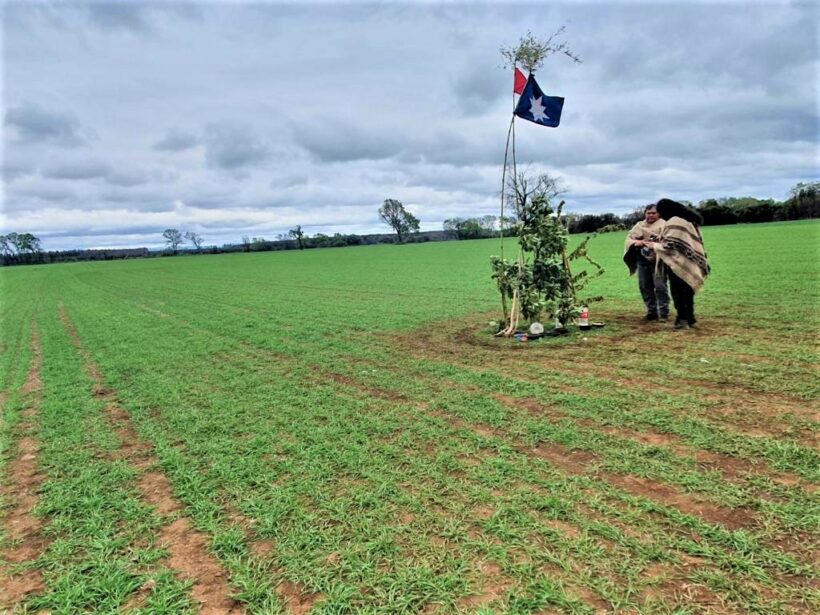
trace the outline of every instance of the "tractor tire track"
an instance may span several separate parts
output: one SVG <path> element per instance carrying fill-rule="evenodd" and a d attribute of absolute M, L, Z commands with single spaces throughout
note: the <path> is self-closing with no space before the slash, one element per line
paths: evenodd
<path fill-rule="evenodd" d="M 42 535 L 43 521 L 33 513 L 38 500 L 38 491 L 46 476 L 38 471 L 39 442 L 35 436 L 42 397 L 42 382 L 41 378 L 42 356 L 40 335 L 36 328 L 32 332 L 31 342 L 33 353 L 32 363 L 26 380 L 21 389 L 27 407 L 22 413 L 24 420 L 20 427 L 22 436 L 17 445 L 18 455 L 9 465 L 8 472 L 9 484 L 2 487 L 0 493 L 13 504 L 5 520 L 7 539 L 13 544 L 2 552 L 2 559 L 8 564 L 16 565 L 34 560 L 47 548 L 48 540 Z M 41 591 L 44 587 L 42 573 L 35 568 L 23 572 L 10 574 L 0 579 L 0 608 L 14 608 L 28 595 Z"/>
<path fill-rule="evenodd" d="M 184 511 L 185 505 L 174 496 L 171 483 L 164 473 L 151 469 L 159 466 L 159 460 L 155 455 L 151 444 L 141 439 L 137 433 L 129 414 L 121 405 L 115 392 L 105 386 L 100 368 L 89 352 L 65 309 L 60 306 L 60 318 L 74 345 L 85 359 L 86 371 L 92 380 L 94 395 L 106 401 L 105 415 L 121 442 L 120 449 L 115 453 L 114 458 L 127 462 L 141 472 L 136 485 L 142 499 L 160 515 L 165 516 L 179 514 Z M 194 600 L 199 603 L 198 612 L 202 615 L 237 615 L 244 612 L 239 603 L 232 598 L 226 571 L 208 549 L 209 541 L 207 535 L 194 529 L 192 521 L 189 517 L 182 516 L 160 529 L 159 542 L 169 550 L 167 564 L 183 578 L 192 581 L 191 593 Z"/>

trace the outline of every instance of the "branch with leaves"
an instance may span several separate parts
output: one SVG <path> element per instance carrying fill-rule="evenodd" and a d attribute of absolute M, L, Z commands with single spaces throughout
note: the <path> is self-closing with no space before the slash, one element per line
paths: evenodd
<path fill-rule="evenodd" d="M 498 286 L 502 301 L 503 319 L 498 335 L 509 336 L 514 334 L 522 320 L 533 322 L 546 312 L 566 326 L 576 318 L 582 306 L 593 301 L 600 301 L 602 297 L 589 297 L 579 301 L 578 293 L 594 278 L 603 274 L 603 268 L 588 255 L 588 243 L 592 236 L 587 236 L 571 254 L 567 249 L 568 233 L 562 213 L 564 200 L 554 210 L 551 205 L 551 198 L 558 184 L 554 178 L 543 176 L 531 180 L 523 175 L 514 177 L 515 186 L 509 187 L 516 199 L 515 206 L 518 213 L 517 231 L 520 248 L 515 263 L 499 257 L 492 257 L 493 278 Z M 586 269 L 573 274 L 570 262 L 582 259 L 592 266 L 592 272 Z"/>
<path fill-rule="evenodd" d="M 557 40 L 565 33 L 565 27 L 561 26 L 555 32 L 545 39 L 539 39 L 530 31 L 520 39 L 518 44 L 513 47 L 501 47 L 500 52 L 505 61 L 504 68 L 513 68 L 520 66 L 532 73 L 539 69 L 548 56 L 556 54 L 564 55 L 576 63 L 583 62 L 569 47 L 567 41 Z"/>

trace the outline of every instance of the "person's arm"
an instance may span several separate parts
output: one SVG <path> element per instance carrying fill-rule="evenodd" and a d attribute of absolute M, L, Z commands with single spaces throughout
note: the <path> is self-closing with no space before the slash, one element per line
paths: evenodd
<path fill-rule="evenodd" d="M 663 230 L 661 230 L 658 236 L 653 236 L 655 240 L 651 240 L 643 242 L 644 246 L 651 250 L 658 251 L 665 251 L 663 240 Z"/>
<path fill-rule="evenodd" d="M 643 236 L 643 231 L 638 222 L 631 230 L 628 235 L 628 244 L 635 247 L 639 248 L 643 247 L 645 243 L 642 238 Z"/>

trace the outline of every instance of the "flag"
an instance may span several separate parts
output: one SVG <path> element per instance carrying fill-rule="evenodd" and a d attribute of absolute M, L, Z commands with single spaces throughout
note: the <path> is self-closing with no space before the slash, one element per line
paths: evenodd
<path fill-rule="evenodd" d="M 521 94 L 523 91 L 527 81 L 527 79 L 524 75 L 523 72 L 516 67 L 514 70 L 514 94 Z"/>
<path fill-rule="evenodd" d="M 553 97 L 544 95 L 534 78 L 534 74 L 530 74 L 514 112 L 519 117 L 543 126 L 558 127 L 564 102 L 564 97 Z"/>

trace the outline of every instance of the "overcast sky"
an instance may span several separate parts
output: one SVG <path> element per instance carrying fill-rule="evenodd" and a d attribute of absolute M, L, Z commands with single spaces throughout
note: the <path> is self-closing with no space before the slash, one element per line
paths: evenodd
<path fill-rule="evenodd" d="M 548 128 L 517 120 L 517 164 L 562 177 L 569 211 L 622 213 L 663 196 L 696 202 L 709 197 L 738 196 L 783 199 L 798 181 L 818 180 L 818 10 L 816 2 L 657 2 L 541 2 L 214 3 L 6 3 L 3 16 L 3 196 L 0 232 L 34 232 L 48 249 L 163 245 L 162 230 L 171 227 L 198 232 L 208 245 L 239 241 L 243 235 L 272 238 L 300 223 L 308 234 L 387 232 L 376 212 L 385 198 L 399 199 L 421 220 L 422 230 L 438 230 L 446 217 L 497 214 L 505 140 L 512 107 L 512 74 L 501 68 L 500 46 L 512 46 L 528 31 L 545 36 L 566 25 L 565 39 L 584 63 L 553 55 L 536 75 L 544 92 L 566 98 L 560 128 Z"/>

